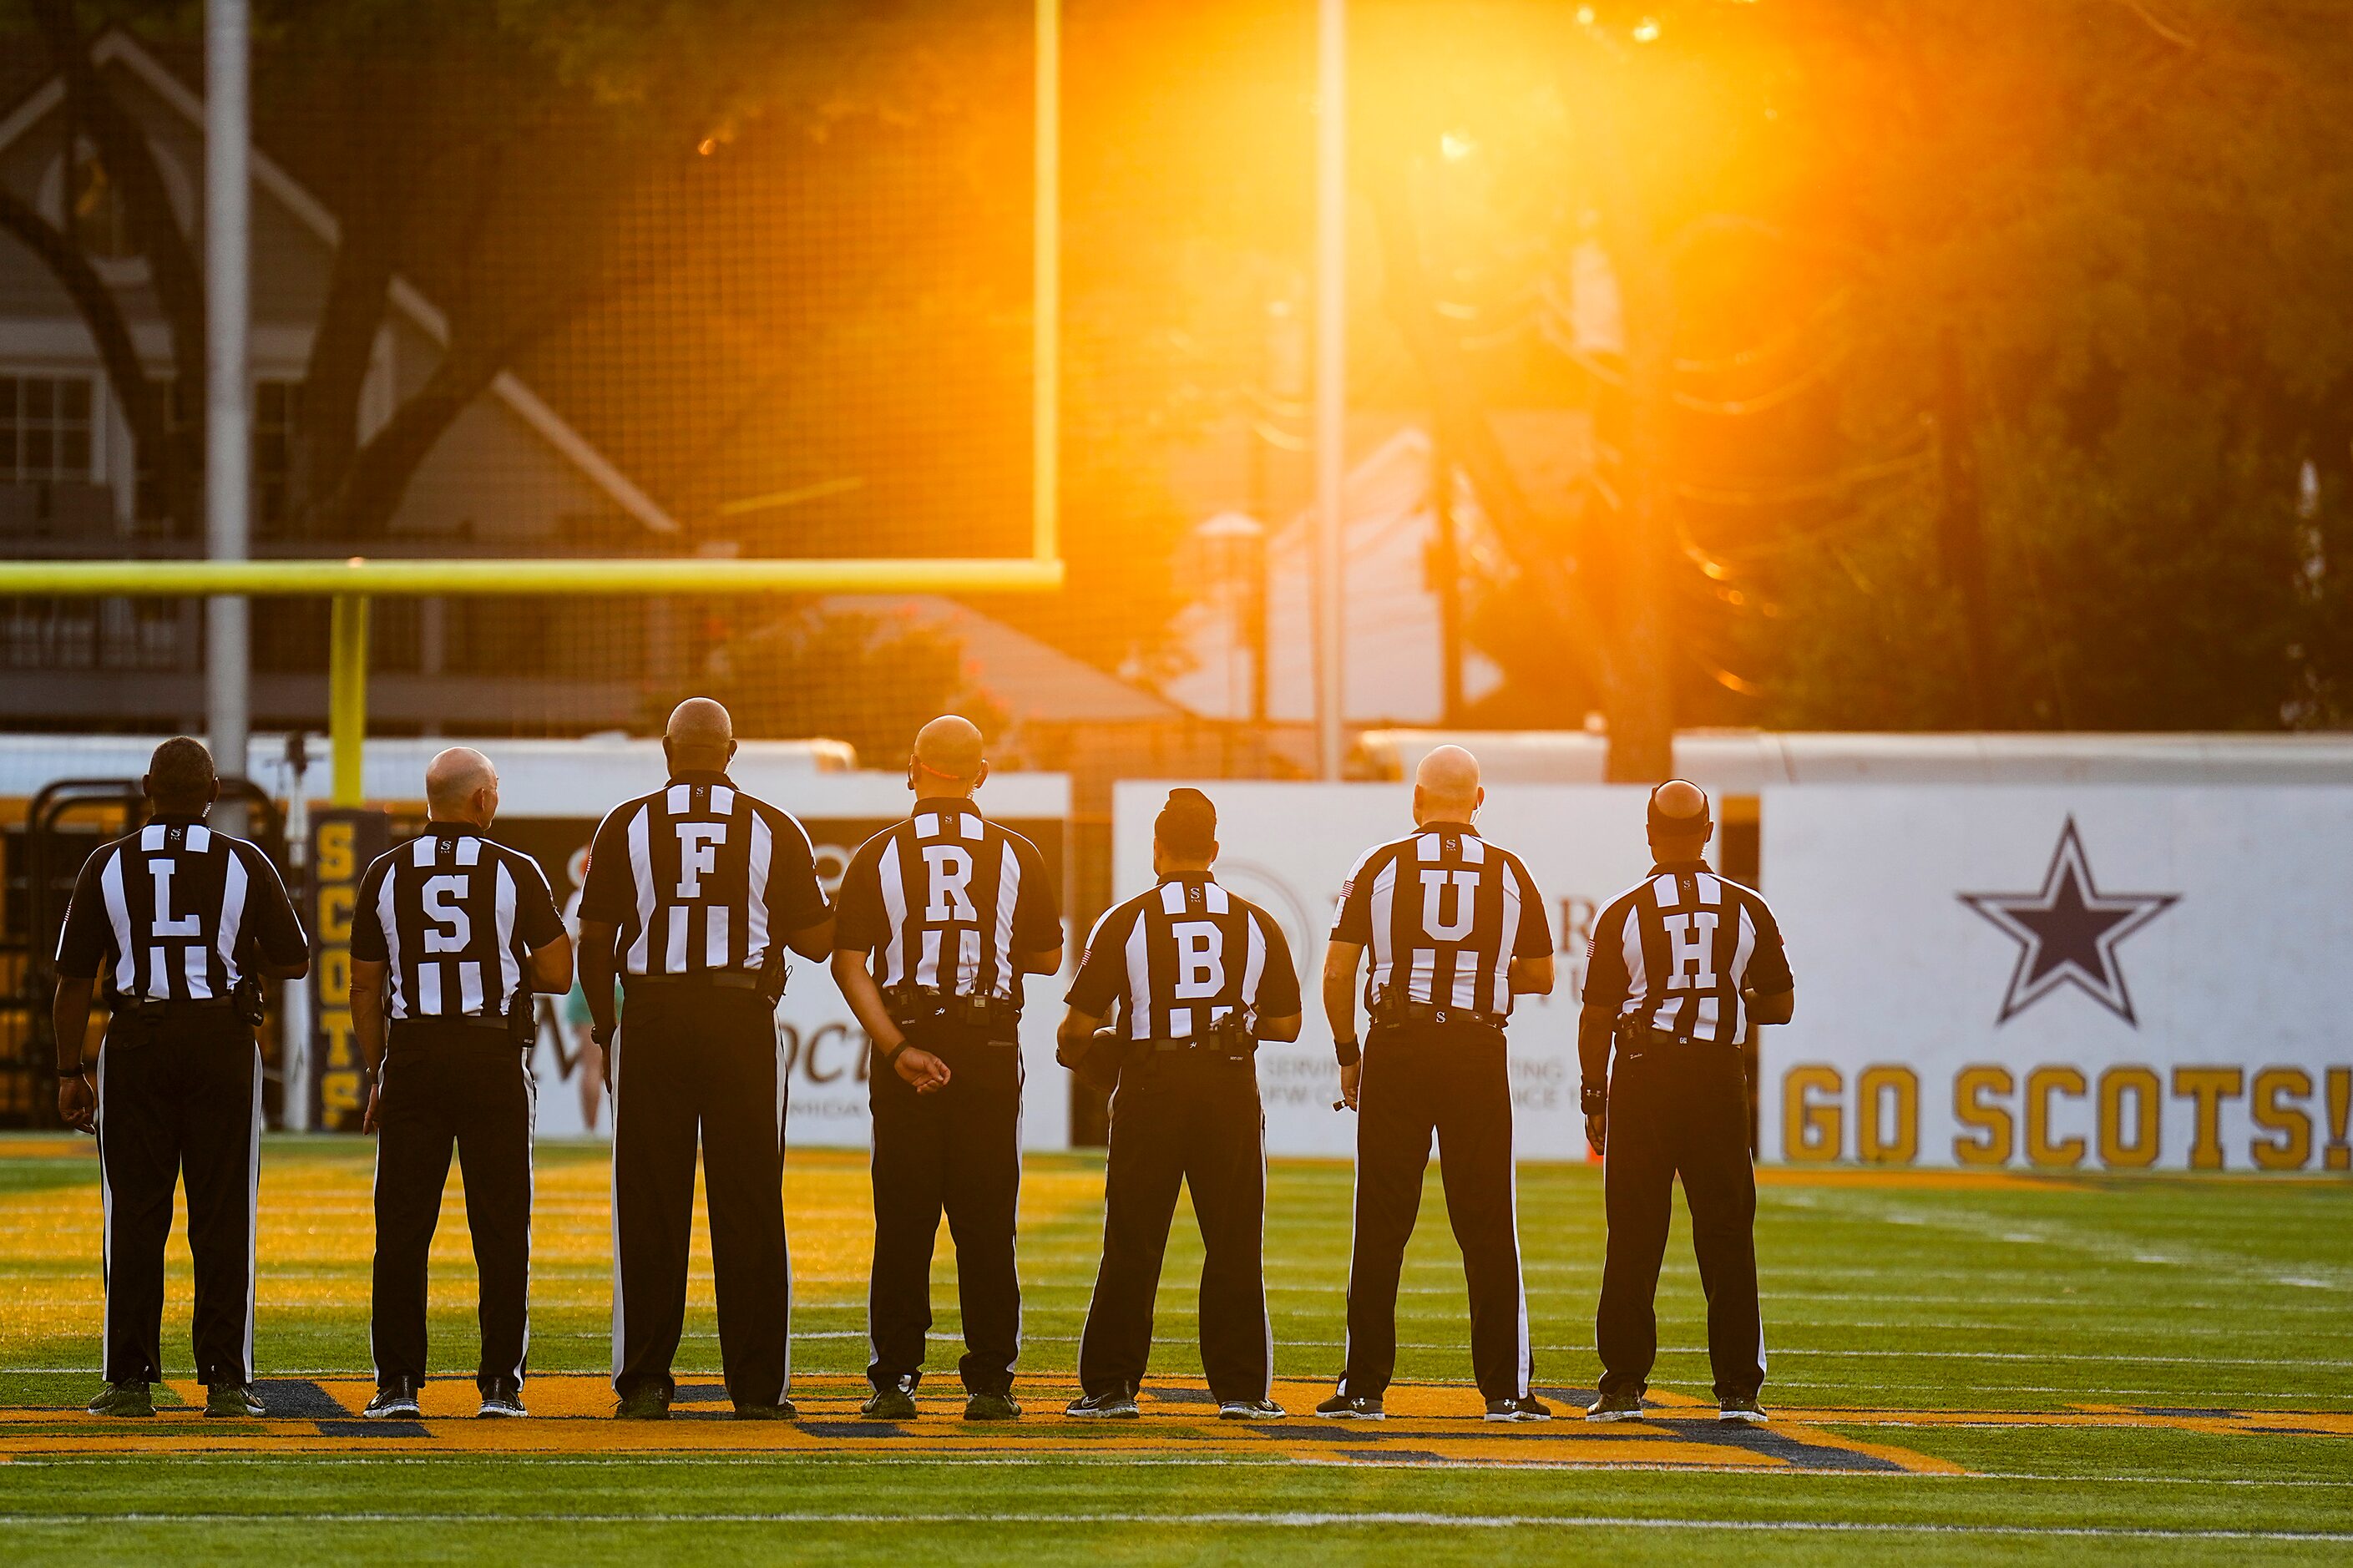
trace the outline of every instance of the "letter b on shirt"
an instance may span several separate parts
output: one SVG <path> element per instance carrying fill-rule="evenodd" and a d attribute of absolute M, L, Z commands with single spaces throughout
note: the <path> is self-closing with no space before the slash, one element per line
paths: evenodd
<path fill-rule="evenodd" d="M 1222 960 L 1223 932 L 1214 921 L 1178 921 L 1170 926 L 1176 956 L 1174 994 L 1178 1000 L 1196 1000 L 1216 996 L 1224 989 L 1226 978 Z"/>

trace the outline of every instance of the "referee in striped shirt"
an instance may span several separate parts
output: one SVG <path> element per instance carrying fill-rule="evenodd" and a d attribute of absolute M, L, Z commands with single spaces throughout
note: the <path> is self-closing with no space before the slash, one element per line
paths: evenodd
<path fill-rule="evenodd" d="M 730 715 L 719 702 L 697 697 L 678 704 L 663 738 L 670 775 L 664 787 L 615 807 L 595 834 L 579 908 L 582 981 L 614 1106 L 614 1380 L 621 1419 L 666 1419 L 676 1387 L 670 1370 L 683 1326 L 698 1136 L 704 1163 L 724 1381 L 738 1420 L 790 1420 L 790 1279 L 781 1189 L 788 1080 L 775 1014 L 785 986 L 786 949 L 816 959 L 831 951 L 832 925 L 807 832 L 793 816 L 737 788 L 724 771 L 736 751 Z M 626 991 L 626 1025 L 616 1037 L 615 973 Z"/>
<path fill-rule="evenodd" d="M 1324 968 L 1324 999 L 1340 1061 L 1343 1099 L 1359 1110 L 1354 1243 L 1348 1288 L 1346 1366 L 1336 1392 L 1316 1413 L 1335 1418 L 1380 1419 L 1396 1358 L 1395 1305 L 1404 1249 L 1414 1226 L 1434 1131 L 1451 1223 L 1463 1257 L 1470 1298 L 1473 1372 L 1491 1421 L 1546 1421 L 1552 1413 L 1530 1394 L 1532 1354 L 1518 1249 L 1512 1104 L 1504 1031 L 1515 994 L 1548 994 L 1556 975 L 1550 927 L 1536 887 L 1517 857 L 1483 840 L 1472 823 L 1485 796 L 1475 759 L 1461 747 L 1441 746 L 1422 759 L 1414 791 L 1415 834 L 1367 851 L 1345 885 Z M 1356 975 L 1368 952 L 1371 962 L 1366 987 L 1371 1028 L 1361 1048 L 1355 1037 Z"/>
<path fill-rule="evenodd" d="M 378 1391 L 364 1413 L 375 1419 L 417 1418 L 427 1366 L 427 1263 L 454 1145 L 461 1164 L 468 1224 L 479 1272 L 480 1342 L 476 1379 L 481 1417 L 519 1417 L 529 1340 L 528 1295 L 535 1089 L 529 1057 L 535 1030 L 534 993 L 562 994 L 571 985 L 572 951 L 545 877 L 533 859 L 486 837 L 499 806 L 499 775 L 480 752 L 454 747 L 438 753 L 427 768 L 427 831 L 373 861 L 357 889 L 351 944 L 353 1018 L 371 1081 L 364 1126 L 380 1136 L 374 1194 L 377 1235 L 370 1338 Z"/>
<path fill-rule="evenodd" d="M 1748 1142 L 1748 1100 L 1741 1046 L 1748 1026 L 1788 1023 L 1794 1010 L 1794 983 L 1776 919 L 1759 894 L 1714 872 L 1702 857 L 1714 830 L 1705 795 L 1694 784 L 1675 779 L 1652 791 L 1647 818 L 1654 865 L 1642 881 L 1613 900 L 1595 920 L 1579 1023 L 1581 1099 L 1592 1147 L 1606 1151 L 1607 1254 L 1596 1329 L 1603 1377 L 1588 1421 L 1637 1420 L 1656 1352 L 1655 1288 L 1670 1226 L 1674 1180 L 1680 1175 L 1691 1213 L 1694 1245 L 1707 1305 L 1710 1360 L 1723 1422 L 1761 1424 L 1765 1355 L 1754 1250 L 1755 1185 Z"/>
<path fill-rule="evenodd" d="M 1094 1047 L 1096 1031 L 1116 1013 L 1118 1081 L 1112 1105 L 1103 1255 L 1079 1349 L 1082 1395 L 1066 1411 L 1071 1417 L 1133 1418 L 1151 1346 L 1155 1298 L 1180 1184 L 1188 1188 L 1206 1249 L 1199 1287 L 1199 1348 L 1209 1390 L 1224 1420 L 1274 1420 L 1286 1413 L 1270 1398 L 1272 1342 L 1261 1269 L 1265 1194 L 1264 1122 L 1253 1057 L 1260 1039 L 1295 1040 L 1301 1026 L 1301 993 L 1290 950 L 1280 926 L 1262 910 L 1220 888 L 1210 871 L 1218 853 L 1215 805 L 1198 789 L 1173 789 L 1155 823 L 1152 858 L 1158 885 L 1107 911 L 1092 931 L 1059 1033 L 1063 1060 Z"/>
<path fill-rule="evenodd" d="M 842 877 L 833 975 L 872 1045 L 868 1083 L 873 1122 L 872 1173 L 876 1231 L 870 1295 L 870 1420 L 913 1420 L 930 1321 L 929 1268 L 943 1212 L 955 1240 L 966 1352 L 960 1363 L 967 1421 L 1012 1420 L 1021 1413 L 1010 1392 L 1019 1352 L 1021 1302 L 1014 1247 L 1020 1170 L 1020 1018 L 1025 974 L 1058 972 L 1063 945 L 1060 910 L 1042 857 L 1028 838 L 986 818 L 970 798 L 988 776 L 979 730 L 962 718 L 944 715 L 923 727 L 908 763 L 908 783 L 916 796 L 911 816 L 872 837 L 856 852 Z"/>
<path fill-rule="evenodd" d="M 255 845 L 207 828 L 203 819 L 220 792 L 212 757 L 199 742 L 180 736 L 157 746 L 142 783 L 154 814 L 143 827 L 102 846 L 84 862 L 60 934 L 53 1008 L 61 1115 L 69 1126 L 98 1134 L 104 1219 L 104 1375 L 109 1385 L 89 1407 L 94 1415 L 152 1416 L 152 1384 L 161 1380 L 160 1331 L 174 1187 L 185 1173 L 194 1268 L 194 1345 L 197 1375 L 208 1386 L 207 1416 L 265 1415 L 253 1388 L 255 1239 L 263 1071 L 254 1027 L 262 1021 L 262 979 L 297 979 L 308 973 L 309 942 L 270 861 Z M 83 1053 L 94 992 L 102 974 L 113 995 L 94 1085 Z"/>

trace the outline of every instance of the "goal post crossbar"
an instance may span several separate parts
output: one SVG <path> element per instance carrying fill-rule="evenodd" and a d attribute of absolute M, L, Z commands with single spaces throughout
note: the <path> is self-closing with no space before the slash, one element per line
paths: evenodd
<path fill-rule="evenodd" d="M 332 602 L 329 661 L 332 801 L 339 806 L 361 805 L 367 690 L 368 605 L 375 596 L 463 596 L 1050 592 L 1063 585 L 1063 563 L 1049 558 L 655 558 L 388 559 L 357 557 L 340 560 L 23 561 L 0 563 L 0 596 L 327 596 Z"/>
<path fill-rule="evenodd" d="M 1051 558 L 723 558 L 692 557 L 417 559 L 356 557 L 345 559 L 208 560 L 59 560 L 0 562 L 0 596 L 364 596 L 756 595 L 774 593 L 1038 592 L 1062 585 L 1063 563 Z"/>

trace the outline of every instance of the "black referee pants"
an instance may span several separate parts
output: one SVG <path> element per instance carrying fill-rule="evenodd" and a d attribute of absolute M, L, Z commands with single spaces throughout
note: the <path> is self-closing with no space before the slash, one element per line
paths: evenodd
<path fill-rule="evenodd" d="M 1157 1053 L 1131 1061 L 1123 1072 L 1111 1109 L 1103 1255 L 1080 1345 L 1078 1373 L 1088 1395 L 1136 1389 L 1145 1374 L 1153 1336 L 1155 1299 L 1180 1184 L 1189 1187 L 1205 1248 L 1198 1310 L 1201 1357 L 1211 1394 L 1219 1401 L 1265 1399 L 1271 1381 L 1271 1329 L 1266 1308 L 1262 1267 L 1265 1174 L 1262 1115 L 1252 1058 L 1195 1051 Z"/>
<path fill-rule="evenodd" d="M 1694 1245 L 1707 1307 L 1710 1357 L 1717 1398 L 1756 1398 L 1765 1378 L 1765 1358 L 1754 1247 L 1755 1185 L 1747 1139 L 1747 1090 L 1739 1053 L 1725 1046 L 1651 1044 L 1619 1051 L 1609 1088 L 1605 1169 L 1608 1242 L 1597 1323 L 1601 1394 L 1644 1391 L 1658 1349 L 1654 1297 L 1671 1219 L 1673 1183 L 1680 1174 L 1692 1218 Z"/>
<path fill-rule="evenodd" d="M 698 1137 L 701 1144 L 715 1279 L 718 1331 L 726 1388 L 737 1405 L 773 1405 L 786 1397 L 790 1377 L 790 1279 L 781 1190 L 786 1087 L 773 1010 L 758 992 L 678 984 L 629 986 L 614 1061 L 615 1388 L 624 1395 L 647 1387 L 675 1393 L 671 1369 L 683 1328 Z"/>
<path fill-rule="evenodd" d="M 1395 1307 L 1405 1247 L 1415 1226 L 1433 1133 L 1439 1146 L 1448 1213 L 1464 1263 L 1471 1314 L 1472 1365 L 1479 1390 L 1488 1399 L 1525 1396 L 1533 1369 L 1517 1241 L 1512 1105 L 1504 1037 L 1501 1029 L 1451 1024 L 1374 1027 L 1365 1044 L 1359 1090 L 1355 1226 L 1348 1292 L 1346 1366 L 1339 1388 L 1345 1394 L 1380 1397 L 1393 1378 L 1396 1356 Z"/>
<path fill-rule="evenodd" d="M 104 1377 L 110 1382 L 159 1382 L 165 1245 L 173 1218 L 174 1187 L 185 1173 L 194 1276 L 193 1340 L 197 1378 L 207 1384 L 253 1381 L 255 1225 L 261 1114 L 259 1055 L 253 1031 L 230 1007 L 174 1006 L 161 1018 L 120 1012 L 110 1023 L 97 1067 L 97 1125 L 104 1222 Z"/>
<path fill-rule="evenodd" d="M 1019 1124 L 1022 1076 L 1018 1044 L 974 1026 L 935 1021 L 909 1029 L 910 1042 L 942 1058 L 953 1076 L 943 1089 L 922 1096 L 876 1057 L 869 1085 L 873 1121 L 872 1184 L 877 1234 L 870 1291 L 871 1380 L 877 1388 L 920 1378 L 931 1321 L 930 1265 L 942 1215 L 946 1217 L 956 1251 L 960 1302 L 966 1352 L 959 1364 L 967 1393 L 1009 1393 L 1019 1350 L 1020 1297 L 1016 1265 L 1015 1235 L 1020 1172 Z"/>
<path fill-rule="evenodd" d="M 440 1213 L 454 1144 L 460 1163 L 467 1221 L 478 1269 L 480 1346 L 476 1382 L 486 1394 L 499 1381 L 522 1381 L 528 1352 L 528 1297 L 535 1084 L 521 1047 L 502 1029 L 434 1020 L 394 1020 L 380 1079 L 371 1350 L 378 1385 L 427 1375 L 427 1258 Z"/>

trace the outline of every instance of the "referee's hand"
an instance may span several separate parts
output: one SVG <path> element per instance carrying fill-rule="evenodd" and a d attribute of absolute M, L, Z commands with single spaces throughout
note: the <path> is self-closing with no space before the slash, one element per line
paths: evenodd
<path fill-rule="evenodd" d="M 363 1121 L 363 1132 L 374 1133 L 379 1130 L 379 1119 L 381 1089 L 379 1083 L 371 1082 Z"/>
<path fill-rule="evenodd" d="M 902 1079 L 914 1088 L 919 1095 L 935 1092 L 948 1083 L 952 1075 L 946 1064 L 935 1055 L 911 1045 L 902 1049 L 892 1063 L 893 1068 Z"/>
<path fill-rule="evenodd" d="M 1607 1112 L 1589 1113 L 1586 1118 L 1586 1130 L 1589 1144 L 1596 1153 L 1605 1153 L 1607 1124 Z"/>
<path fill-rule="evenodd" d="M 88 1073 L 84 1072 L 60 1077 L 58 1082 L 58 1111 L 66 1125 L 83 1133 L 94 1133 L 95 1094 Z"/>
<path fill-rule="evenodd" d="M 1355 1064 L 1339 1068 L 1339 1076 L 1342 1102 L 1350 1110 L 1357 1110 L 1362 1065 L 1360 1061 Z"/>

